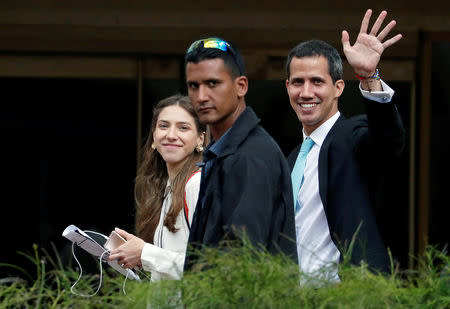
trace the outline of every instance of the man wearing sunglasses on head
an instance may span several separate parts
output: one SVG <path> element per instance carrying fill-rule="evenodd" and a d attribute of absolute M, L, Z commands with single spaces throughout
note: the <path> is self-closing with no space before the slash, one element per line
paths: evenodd
<path fill-rule="evenodd" d="M 245 75 L 245 67 L 242 55 L 233 45 L 219 38 L 206 38 L 195 41 L 188 49 L 185 58 L 186 79 L 189 96 L 199 117 L 200 121 L 210 126 L 213 141 L 203 153 L 202 173 L 199 197 L 190 233 L 185 269 L 190 269 L 197 259 L 195 252 L 204 246 L 211 247 L 220 246 L 221 242 L 227 240 L 240 240 L 246 236 L 254 246 L 262 246 L 272 253 L 282 252 L 290 256 L 297 262 L 297 256 L 295 240 L 294 213 L 289 168 L 282 152 L 275 141 L 259 124 L 260 120 L 251 108 L 246 105 L 245 96 L 248 89 L 248 80 Z"/>

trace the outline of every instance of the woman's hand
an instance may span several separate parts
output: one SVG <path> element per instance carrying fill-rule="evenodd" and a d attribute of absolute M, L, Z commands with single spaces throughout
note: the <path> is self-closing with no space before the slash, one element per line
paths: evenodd
<path fill-rule="evenodd" d="M 124 244 L 113 250 L 112 250 L 110 255 L 108 259 L 112 261 L 113 260 L 117 260 L 118 264 L 124 268 L 128 268 L 132 269 L 137 266 L 142 268 L 141 260 L 141 256 L 142 252 L 145 242 L 141 239 L 132 234 L 118 228 L 115 228 L 115 231 L 127 241 Z"/>

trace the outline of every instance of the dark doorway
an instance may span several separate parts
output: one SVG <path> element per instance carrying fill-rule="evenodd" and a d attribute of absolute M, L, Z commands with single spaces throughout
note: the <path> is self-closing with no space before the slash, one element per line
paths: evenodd
<path fill-rule="evenodd" d="M 1 261 L 25 267 L 17 251 L 31 252 L 33 242 L 48 250 L 52 241 L 60 251 L 69 242 L 60 235 L 66 226 L 73 223 L 82 229 L 89 229 L 108 234 L 116 225 L 133 231 L 134 215 L 133 182 L 136 164 L 136 113 L 137 99 L 136 82 L 132 80 L 93 79 L 1 78 L 2 103 L 0 109 L 0 117 L 2 148 L 0 159 L 2 219 L 1 230 L 3 237 Z M 2 268 L 2 276 L 10 270 Z"/>
<path fill-rule="evenodd" d="M 447 246 L 449 242 L 448 221 L 448 212 L 449 204 L 447 197 L 450 184 L 449 176 L 450 172 L 450 165 L 449 161 L 450 153 L 450 131 L 448 128 L 448 123 L 450 119 L 450 91 L 447 84 L 448 78 L 450 74 L 450 42 L 432 42 L 431 86 L 431 94 L 430 145 L 430 197 L 429 220 L 429 237 L 428 242 L 433 245 L 437 245 L 441 249 Z"/>

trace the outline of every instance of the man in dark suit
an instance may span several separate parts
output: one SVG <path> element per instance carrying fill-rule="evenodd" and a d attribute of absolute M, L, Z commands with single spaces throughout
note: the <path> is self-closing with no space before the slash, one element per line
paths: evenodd
<path fill-rule="evenodd" d="M 384 49 L 401 39 L 401 34 L 382 42 L 395 25 L 395 21 L 391 21 L 383 30 L 378 32 L 387 14 L 384 10 L 378 17 L 369 34 L 367 30 L 372 11 L 368 10 L 363 19 L 358 37 L 354 45 L 350 45 L 347 31 L 342 32 L 342 41 L 345 55 L 357 78 L 361 80 L 360 86 L 367 108 L 367 114 L 347 119 L 338 112 L 338 99 L 344 89 L 345 84 L 342 78 L 342 61 L 336 49 L 324 42 L 316 40 L 301 43 L 290 52 L 287 59 L 287 76 L 286 85 L 291 105 L 302 124 L 304 142 L 293 151 L 287 159 L 292 171 L 293 193 L 294 197 L 297 246 L 300 270 L 314 278 L 322 278 L 333 281 L 339 281 L 337 265 L 348 249 L 353 264 L 359 264 L 364 260 L 372 270 L 389 271 L 389 260 L 386 249 L 380 237 L 373 213 L 372 186 L 383 167 L 383 162 L 399 154 L 404 146 L 404 130 L 396 106 L 391 102 L 393 91 L 380 78 L 377 66 Z"/>

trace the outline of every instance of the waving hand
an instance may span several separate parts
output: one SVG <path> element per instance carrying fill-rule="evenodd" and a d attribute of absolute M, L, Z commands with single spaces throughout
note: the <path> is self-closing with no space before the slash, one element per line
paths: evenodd
<path fill-rule="evenodd" d="M 344 53 L 349 63 L 352 67 L 355 73 L 364 77 L 372 76 L 374 74 L 382 54 L 386 48 L 394 44 L 402 38 L 401 33 L 385 41 L 384 40 L 396 24 L 395 20 L 390 21 L 379 33 L 379 31 L 387 14 L 386 10 L 381 12 L 373 25 L 371 30 L 368 34 L 369 22 L 373 11 L 369 9 L 365 13 L 357 39 L 353 46 L 350 45 L 350 40 L 348 32 L 345 29 L 342 33 L 342 41 Z"/>

